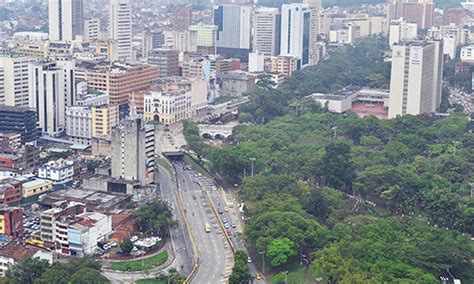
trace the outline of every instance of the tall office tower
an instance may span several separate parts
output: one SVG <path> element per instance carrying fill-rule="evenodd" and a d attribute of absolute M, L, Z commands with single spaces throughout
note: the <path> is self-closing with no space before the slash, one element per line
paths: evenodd
<path fill-rule="evenodd" d="M 173 30 L 178 31 L 186 31 L 192 23 L 192 11 L 191 7 L 183 4 L 174 7 L 174 10 L 170 20 L 171 20 L 171 23 Z"/>
<path fill-rule="evenodd" d="M 39 125 L 43 133 L 53 137 L 59 136 L 59 135 L 65 128 L 65 121 L 66 99 L 67 95 L 65 92 L 65 75 L 63 69 L 57 66 L 56 62 L 39 62 L 30 65 L 29 70 L 30 78 L 29 82 L 30 90 L 30 107 L 37 109 Z"/>
<path fill-rule="evenodd" d="M 251 48 L 252 13 L 252 6 L 222 5 L 214 7 L 214 25 L 218 26 L 217 35 L 217 39 L 216 43 L 217 47 L 217 53 L 225 55 L 233 55 L 238 54 L 244 57 L 248 56 L 248 53 Z"/>
<path fill-rule="evenodd" d="M 179 51 L 172 49 L 164 49 L 155 49 L 149 52 L 148 60 L 148 64 L 158 66 L 158 76 L 161 77 L 179 76 Z"/>
<path fill-rule="evenodd" d="M 280 38 L 281 16 L 279 12 L 278 8 L 270 8 L 262 7 L 255 10 L 254 23 L 253 52 L 258 52 L 266 56 L 275 56 L 279 54 L 280 44 Z"/>
<path fill-rule="evenodd" d="M 303 0 L 303 4 L 305 4 L 309 6 L 311 14 L 311 31 L 310 35 L 311 39 L 310 50 L 310 65 L 316 65 L 319 61 L 321 56 L 320 55 L 318 41 L 318 36 L 320 33 L 320 22 L 321 0 Z"/>
<path fill-rule="evenodd" d="M 281 36 L 280 55 L 290 55 L 298 58 L 298 69 L 311 65 L 310 57 L 311 35 L 311 12 L 308 5 L 302 4 L 284 4 L 282 7 Z"/>
<path fill-rule="evenodd" d="M 402 18 L 401 18 L 397 20 L 393 20 L 390 22 L 389 33 L 389 45 L 392 46 L 393 44 L 397 44 L 401 42 L 402 41 L 411 40 L 415 40 L 417 37 L 417 33 L 418 29 L 416 23 L 408 23 Z"/>
<path fill-rule="evenodd" d="M 83 3 L 83 0 L 49 0 L 49 39 L 52 41 L 73 41 L 77 35 L 84 35 Z"/>
<path fill-rule="evenodd" d="M 139 118 L 130 117 L 126 119 L 112 130 L 112 178 L 124 179 L 130 181 L 135 181 L 142 185 L 148 184 L 154 181 L 155 166 L 154 161 L 155 150 L 154 143 L 154 127 L 149 125 L 145 125 L 143 121 Z"/>
<path fill-rule="evenodd" d="M 87 42 L 95 42 L 99 39 L 100 27 L 100 20 L 98 19 L 85 19 L 84 22 L 84 41 Z"/>
<path fill-rule="evenodd" d="M 439 106 L 441 101 L 441 96 L 443 61 L 443 45 L 442 41 L 414 41 L 392 46 L 392 61 L 390 87 L 389 108 L 389 118 L 393 118 L 399 115 L 411 114 L 415 115 L 435 112 Z"/>
<path fill-rule="evenodd" d="M 420 29 L 427 29 L 432 27 L 434 22 L 434 14 L 435 4 L 433 0 L 392 0 L 388 7 L 388 21 L 395 20 L 400 18 L 404 18 L 407 22 L 412 23 L 417 23 Z"/>
<path fill-rule="evenodd" d="M 3 81 L 3 93 L 0 89 L 0 103 L 9 106 L 23 106 L 28 107 L 29 105 L 28 67 L 29 63 L 34 62 L 35 59 L 24 55 L 11 52 L 13 53 L 0 53 L 0 84 L 1 86 Z"/>
<path fill-rule="evenodd" d="M 132 33 L 131 10 L 130 0 L 110 0 L 110 15 L 109 13 L 110 21 L 109 25 L 110 37 L 114 43 L 114 51 L 112 56 L 112 60 L 127 61 L 132 60 Z"/>

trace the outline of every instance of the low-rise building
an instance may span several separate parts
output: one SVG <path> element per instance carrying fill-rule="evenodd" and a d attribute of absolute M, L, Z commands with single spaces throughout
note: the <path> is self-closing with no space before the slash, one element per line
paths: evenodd
<path fill-rule="evenodd" d="M 255 77 L 249 73 L 236 71 L 234 72 L 230 72 L 225 74 L 221 76 L 220 81 L 221 79 L 220 90 L 220 96 L 231 96 L 236 97 L 234 96 L 241 97 L 245 93 L 250 91 L 255 84 Z"/>
<path fill-rule="evenodd" d="M 53 189 L 53 182 L 49 180 L 33 177 L 35 176 L 18 176 L 13 179 L 22 183 L 22 197 L 25 198 L 36 196 L 49 191 Z"/>
<path fill-rule="evenodd" d="M 4 240 L 11 240 L 17 238 L 23 234 L 23 209 L 14 207 L 4 207 L 0 209 L 0 237 Z"/>
<path fill-rule="evenodd" d="M 13 265 L 18 262 L 25 260 L 29 258 L 37 258 L 47 260 L 52 265 L 52 254 L 46 251 L 35 246 L 29 245 L 24 245 L 20 243 L 15 242 L 11 242 L 0 250 L 0 276 L 5 276 L 5 274 L 11 265 Z"/>
<path fill-rule="evenodd" d="M 52 181 L 55 188 L 62 188 L 71 183 L 73 179 L 74 173 L 74 161 L 59 159 L 55 161 L 50 161 L 47 163 L 38 167 L 38 177 L 50 180 Z"/>
<path fill-rule="evenodd" d="M 98 249 L 97 243 L 101 241 L 106 241 L 112 232 L 112 216 L 94 212 L 86 212 L 78 215 L 75 221 L 68 226 L 68 232 L 69 254 L 83 256 L 92 254 Z"/>
<path fill-rule="evenodd" d="M 0 185 L 0 204 L 4 205 L 8 205 L 21 202 L 20 201 L 22 196 L 22 183 L 16 180 L 12 179 L 7 181 L 3 181 Z"/>

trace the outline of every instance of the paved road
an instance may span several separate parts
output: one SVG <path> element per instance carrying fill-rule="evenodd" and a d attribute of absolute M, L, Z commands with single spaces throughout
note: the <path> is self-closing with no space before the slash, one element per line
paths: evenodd
<path fill-rule="evenodd" d="M 182 195 L 184 206 L 186 210 L 186 215 L 189 221 L 191 227 L 191 231 L 195 239 L 199 252 L 199 268 L 192 282 L 193 283 L 225 283 L 229 276 L 233 265 L 233 255 L 226 241 L 222 231 L 219 227 L 217 221 L 214 217 L 208 202 L 200 187 L 189 172 L 183 169 L 182 165 L 176 165 L 178 182 L 179 182 L 179 189 Z M 206 222 L 210 224 L 212 228 L 210 233 L 205 233 L 205 226 Z"/>
<path fill-rule="evenodd" d="M 227 230 L 231 231 L 231 240 L 235 249 L 238 250 L 242 250 L 248 254 L 248 250 L 245 241 L 238 237 L 243 231 L 244 223 L 238 210 L 237 200 L 234 200 L 231 194 L 227 193 L 223 190 L 218 188 L 212 179 L 210 179 L 204 176 L 196 177 L 193 171 L 188 171 L 187 174 L 194 179 L 195 182 L 199 184 L 201 189 L 207 192 L 216 211 L 221 212 L 218 217 L 222 220 L 226 219 L 228 226 Z M 258 271 L 253 260 L 249 265 L 250 272 L 254 277 Z M 254 283 L 262 284 L 266 282 L 262 280 L 254 280 Z M 236 228 L 231 228 L 233 223 Z"/>
<path fill-rule="evenodd" d="M 171 237 L 175 251 L 175 263 L 177 263 L 177 270 L 183 275 L 189 275 L 192 269 L 193 261 L 193 252 L 190 240 L 190 236 L 187 235 L 185 225 L 184 218 L 177 204 L 176 193 L 176 184 L 171 174 L 167 170 L 160 166 L 159 169 L 159 173 L 160 189 L 162 200 L 167 201 L 172 207 L 172 212 L 174 217 L 178 222 L 178 226 L 170 231 Z"/>

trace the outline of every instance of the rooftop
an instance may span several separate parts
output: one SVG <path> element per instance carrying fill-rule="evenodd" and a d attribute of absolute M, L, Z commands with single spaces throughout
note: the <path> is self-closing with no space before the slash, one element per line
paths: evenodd
<path fill-rule="evenodd" d="M 8 258 L 11 258 L 17 261 L 23 260 L 31 257 L 37 252 L 42 250 L 34 246 L 20 244 L 15 241 L 13 241 L 8 244 L 2 249 L 0 251 L 0 256 Z"/>

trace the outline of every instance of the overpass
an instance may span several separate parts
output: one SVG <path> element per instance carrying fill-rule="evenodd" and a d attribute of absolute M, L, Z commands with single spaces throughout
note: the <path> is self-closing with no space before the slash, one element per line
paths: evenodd
<path fill-rule="evenodd" d="M 232 133 L 234 125 L 216 125 L 202 124 L 198 124 L 199 132 L 200 136 L 207 139 L 223 139 L 221 140 L 228 139 L 232 134 Z"/>

